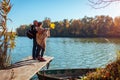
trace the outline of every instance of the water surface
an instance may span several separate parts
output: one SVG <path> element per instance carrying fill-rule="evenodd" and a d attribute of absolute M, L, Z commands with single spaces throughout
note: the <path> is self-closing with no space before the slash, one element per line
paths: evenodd
<path fill-rule="evenodd" d="M 98 38 L 48 38 L 47 42 L 47 46 L 46 50 L 45 55 L 49 56 L 53 56 L 54 58 L 50 66 L 50 69 L 71 68 L 88 68 L 103 67 L 110 62 L 114 60 L 115 60 L 116 56 L 116 52 L 120 49 L 120 39 L 116 39 Z M 26 57 L 31 55 L 32 49 L 32 40 L 27 38 L 28 37 L 18 37 L 16 40 L 16 47 L 13 51 L 12 56 L 13 54 L 12 61 L 13 63 L 18 61 Z"/>

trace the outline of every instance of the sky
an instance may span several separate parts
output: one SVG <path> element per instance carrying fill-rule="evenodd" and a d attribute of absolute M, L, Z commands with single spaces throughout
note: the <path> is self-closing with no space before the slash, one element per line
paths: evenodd
<path fill-rule="evenodd" d="M 28 24 L 32 24 L 33 20 L 43 21 L 46 17 L 50 18 L 52 22 L 53 21 L 62 21 L 64 19 L 69 19 L 67 20 L 74 19 L 80 19 L 84 17 L 84 16 L 93 17 L 97 15 L 108 15 L 114 18 L 116 16 L 120 16 L 120 2 L 115 2 L 105 8 L 97 9 L 92 8 L 89 4 L 91 4 L 87 1 L 89 0 L 11 0 L 11 4 L 13 5 L 11 10 L 9 14 L 8 13 L 8 17 L 12 20 L 12 22 L 8 21 L 8 28 L 9 30 L 13 29 L 14 30 L 21 25 Z"/>

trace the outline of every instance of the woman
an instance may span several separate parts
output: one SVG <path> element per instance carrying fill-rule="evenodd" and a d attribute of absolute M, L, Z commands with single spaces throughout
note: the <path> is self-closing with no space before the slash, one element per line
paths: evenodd
<path fill-rule="evenodd" d="M 40 27 L 37 27 L 37 31 L 38 31 L 36 35 L 36 39 L 38 47 L 37 51 L 38 55 L 38 60 L 42 61 L 46 61 L 43 57 L 46 47 L 46 40 L 49 35 L 50 37 L 50 30 L 48 29 L 43 28 L 42 26 L 42 22 L 39 22 L 38 25 Z"/>

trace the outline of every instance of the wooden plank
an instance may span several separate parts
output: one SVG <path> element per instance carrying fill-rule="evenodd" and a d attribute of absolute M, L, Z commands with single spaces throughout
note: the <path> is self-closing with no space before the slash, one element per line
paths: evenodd
<path fill-rule="evenodd" d="M 45 62 L 41 62 L 37 60 L 32 60 L 32 58 L 30 57 L 27 58 L 22 61 L 15 63 L 11 69 L 4 70 L 0 70 L 0 80 L 28 80 L 42 68 L 48 64 L 53 58 L 54 57 L 50 57 L 47 56 L 43 57 L 47 60 Z"/>

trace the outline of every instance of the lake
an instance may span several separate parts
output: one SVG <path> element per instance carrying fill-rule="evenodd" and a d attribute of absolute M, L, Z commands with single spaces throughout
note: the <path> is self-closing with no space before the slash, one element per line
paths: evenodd
<path fill-rule="evenodd" d="M 120 39 L 115 39 L 117 38 L 112 39 L 102 38 L 48 38 L 47 42 L 47 46 L 46 50 L 45 55 L 49 56 L 53 56 L 54 58 L 52 62 L 51 61 L 50 69 L 54 69 L 73 68 L 90 68 L 103 67 L 110 62 L 115 60 L 117 51 L 120 50 Z M 24 58 L 28 56 L 31 56 L 32 48 L 32 40 L 27 38 L 28 37 L 17 37 L 16 40 L 16 46 L 14 50 L 12 52 L 12 63 L 19 61 Z"/>

